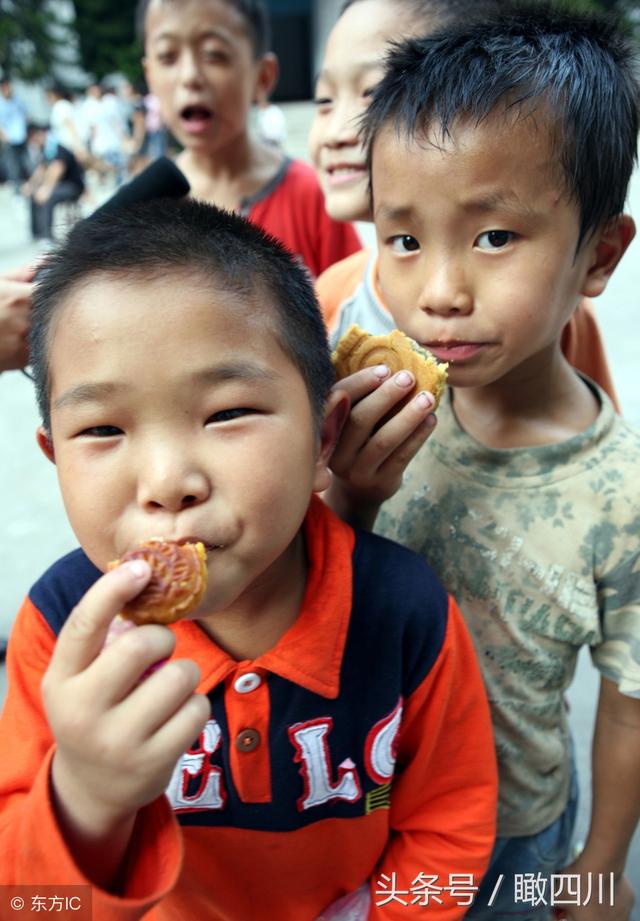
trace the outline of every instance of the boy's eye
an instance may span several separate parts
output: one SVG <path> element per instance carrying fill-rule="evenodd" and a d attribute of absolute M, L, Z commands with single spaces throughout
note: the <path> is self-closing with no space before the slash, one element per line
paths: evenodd
<path fill-rule="evenodd" d="M 419 241 L 411 235 L 407 234 L 392 236 L 389 241 L 393 251 L 400 254 L 419 251 L 420 247 Z"/>
<path fill-rule="evenodd" d="M 503 230 L 491 230 L 479 235 L 475 243 L 478 248 L 488 250 L 501 248 L 505 246 L 513 240 L 515 235 L 512 232 Z"/>
<path fill-rule="evenodd" d="M 99 438 L 107 438 L 116 437 L 124 433 L 117 427 L 109 425 L 99 425 L 86 428 L 78 433 L 79 436 L 83 436 Z"/>
<path fill-rule="evenodd" d="M 238 407 L 238 408 L 222 410 L 211 415 L 207 420 L 206 424 L 232 421 L 245 415 L 255 412 L 254 410 L 244 407 Z"/>
<path fill-rule="evenodd" d="M 226 63 L 228 60 L 228 55 L 224 52 L 219 49 L 205 49 L 204 54 L 207 62 L 212 63 Z"/>
<path fill-rule="evenodd" d="M 331 105 L 332 99 L 328 97 L 318 97 L 313 99 L 315 106 L 320 107 L 327 107 Z"/>
<path fill-rule="evenodd" d="M 174 52 L 166 51 L 164 52 L 160 52 L 156 54 L 156 59 L 160 64 L 165 65 L 169 65 L 175 62 L 176 58 L 176 54 Z"/>

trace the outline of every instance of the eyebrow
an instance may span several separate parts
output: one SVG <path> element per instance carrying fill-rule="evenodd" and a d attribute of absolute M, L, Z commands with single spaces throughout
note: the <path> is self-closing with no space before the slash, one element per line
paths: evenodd
<path fill-rule="evenodd" d="M 188 383 L 201 383 L 215 385 L 230 381 L 273 382 L 280 376 L 270 368 L 258 364 L 243 362 L 230 362 L 198 370 L 188 375 Z M 55 400 L 53 405 L 56 410 L 66 407 L 105 402 L 108 398 L 120 395 L 128 390 L 128 385 L 114 382 L 83 382 L 70 388 Z"/>
<path fill-rule="evenodd" d="M 196 36 L 196 40 L 200 41 L 212 38 L 219 40 L 230 47 L 232 43 L 228 35 L 215 29 L 208 29 L 205 31 L 199 32 Z M 153 42 L 157 43 L 163 40 L 170 39 L 172 40 L 181 37 L 170 31 L 164 31 L 153 37 Z"/>
<path fill-rule="evenodd" d="M 244 381 L 263 381 L 272 382 L 278 379 L 279 375 L 272 369 L 256 363 L 246 362 L 231 362 L 198 370 L 189 375 L 189 381 L 216 384 L 237 380 Z"/>
<path fill-rule="evenodd" d="M 383 67 L 384 58 L 374 59 L 354 63 L 350 61 L 350 70 L 358 75 L 372 71 Z M 329 81 L 334 79 L 332 70 L 328 68 L 323 68 L 315 75 L 314 83 L 322 79 Z"/>
<path fill-rule="evenodd" d="M 414 210 L 413 205 L 401 206 L 394 206 L 382 204 L 380 206 L 374 209 L 374 219 L 376 218 L 381 217 L 393 222 L 406 220 L 413 214 Z"/>
<path fill-rule="evenodd" d="M 534 216 L 536 210 L 520 200 L 514 193 L 504 192 L 496 192 L 469 199 L 463 206 L 465 210 L 469 211 L 490 212 L 498 210 L 504 210 L 526 216 Z"/>
<path fill-rule="evenodd" d="M 509 193 L 495 192 L 470 199 L 462 204 L 463 210 L 471 213 L 475 212 L 488 213 L 500 210 L 527 217 L 534 217 L 536 213 L 535 209 L 522 202 L 517 196 Z M 393 222 L 402 222 L 412 217 L 415 211 L 415 204 L 401 205 L 391 205 L 381 204 L 374 212 L 374 218 L 380 217 Z"/>
<path fill-rule="evenodd" d="M 107 398 L 127 389 L 124 385 L 109 382 L 99 383 L 83 382 L 70 388 L 55 400 L 53 405 L 55 409 L 59 409 L 69 406 L 74 406 L 89 403 L 97 403 L 104 402 Z"/>

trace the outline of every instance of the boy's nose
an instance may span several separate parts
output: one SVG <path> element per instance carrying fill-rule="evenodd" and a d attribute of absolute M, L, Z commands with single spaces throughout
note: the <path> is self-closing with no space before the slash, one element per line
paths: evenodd
<path fill-rule="evenodd" d="M 196 53 L 189 49 L 184 49 L 180 57 L 180 78 L 183 85 L 187 86 L 198 87 L 202 85 L 202 76 L 199 59 Z"/>
<path fill-rule="evenodd" d="M 464 315 L 470 313 L 473 308 L 473 296 L 465 277 L 462 269 L 451 260 L 441 260 L 437 265 L 433 264 L 429 267 L 420 292 L 419 306 L 421 310 L 429 314 L 450 315 Z"/>
<path fill-rule="evenodd" d="M 329 117 L 326 132 L 326 144 L 331 147 L 338 147 L 352 145 L 359 143 L 358 119 L 358 110 L 353 106 L 346 103 L 337 104 Z"/>
<path fill-rule="evenodd" d="M 139 479 L 138 490 L 138 502 L 147 511 L 162 510 L 174 513 L 206 501 L 211 493 L 209 478 L 203 473 L 194 469 L 188 470 L 158 464 L 155 468 L 149 467 Z"/>

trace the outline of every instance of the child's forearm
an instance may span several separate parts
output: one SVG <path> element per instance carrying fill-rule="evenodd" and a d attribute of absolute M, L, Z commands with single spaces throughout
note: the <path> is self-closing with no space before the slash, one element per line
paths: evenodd
<path fill-rule="evenodd" d="M 136 813 L 117 819 L 93 815 L 90 804 L 83 806 L 77 782 L 67 793 L 67 777 L 55 756 L 52 765 L 51 792 L 57 819 L 68 847 L 78 867 L 88 880 L 102 889 L 116 893 L 119 889 L 120 876 L 135 825 Z"/>
<path fill-rule="evenodd" d="M 579 860 L 586 870 L 591 869 L 595 872 L 613 872 L 619 874 L 623 872 L 629 845 L 640 817 L 640 700 L 623 695 L 611 681 L 602 678 L 593 745 L 593 776 L 591 825 L 585 848 Z"/>

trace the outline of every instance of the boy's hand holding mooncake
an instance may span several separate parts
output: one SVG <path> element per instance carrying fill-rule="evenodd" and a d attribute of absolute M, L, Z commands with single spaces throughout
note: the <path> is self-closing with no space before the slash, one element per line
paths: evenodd
<path fill-rule="evenodd" d="M 327 502 L 339 515 L 354 524 L 371 528 L 381 504 L 395 493 L 401 485 L 403 472 L 434 429 L 437 420 L 433 414 L 446 384 L 446 365 L 438 364 L 432 356 L 398 330 L 386 336 L 372 336 L 353 325 L 340 340 L 333 357 L 338 381 L 335 387 L 349 394 L 351 410 L 331 460 L 334 480 L 326 495 Z"/>
<path fill-rule="evenodd" d="M 151 581 L 150 563 L 136 558 L 106 573 L 92 586 L 68 618 L 59 635 L 55 650 L 42 684 L 45 709 L 57 746 L 52 769 L 52 792 L 59 820 L 79 865 L 93 882 L 108 887 L 122 860 L 131 835 L 137 810 L 163 794 L 177 760 L 199 734 L 211 713 L 207 698 L 193 693 L 200 676 L 194 662 L 175 659 L 141 683 L 141 676 L 156 662 L 171 655 L 176 641 L 168 628 L 153 623 L 126 632 L 103 651 L 104 642 L 111 622 Z"/>

